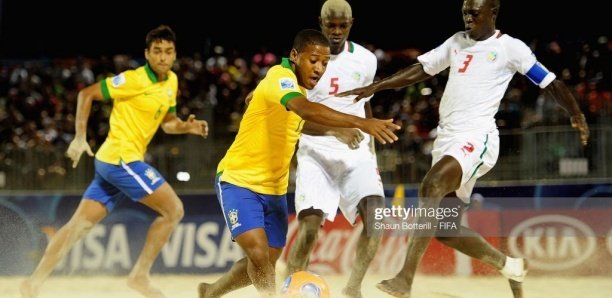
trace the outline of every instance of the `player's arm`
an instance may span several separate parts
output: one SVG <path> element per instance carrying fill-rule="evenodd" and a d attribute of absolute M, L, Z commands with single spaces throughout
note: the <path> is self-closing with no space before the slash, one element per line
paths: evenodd
<path fill-rule="evenodd" d="M 302 133 L 314 136 L 333 136 L 341 142 L 347 144 L 350 149 L 355 149 L 359 148 L 359 143 L 363 140 L 364 136 L 359 129 L 351 128 L 347 128 L 331 127 L 323 125 L 310 121 L 306 121 L 303 126 Z"/>
<path fill-rule="evenodd" d="M 369 119 L 369 118 L 373 118 L 373 113 L 370 101 L 367 101 L 364 106 L 365 113 L 365 117 Z M 374 157 L 375 155 L 376 157 L 375 144 L 373 138 L 370 138 L 369 147 L 370 151 Z"/>
<path fill-rule="evenodd" d="M 102 83 L 97 82 L 79 91 L 77 98 L 77 106 L 75 124 L 75 137 L 71 142 L 66 152 L 66 156 L 70 158 L 73 162 L 72 167 L 75 168 L 78 164 L 81 156 L 85 151 L 90 156 L 94 156 L 94 155 L 87 141 L 87 124 L 91 109 L 94 100 L 103 100 L 104 96 L 102 90 Z"/>
<path fill-rule="evenodd" d="M 589 129 L 584 115 L 581 111 L 574 97 L 565 84 L 565 83 L 557 79 L 555 79 L 543 89 L 556 99 L 558 104 L 564 108 L 570 115 L 571 125 L 579 131 L 582 145 L 587 145 L 589 136 Z"/>
<path fill-rule="evenodd" d="M 370 97 L 375 93 L 382 90 L 405 87 L 426 80 L 432 76 L 425 72 L 421 63 L 416 63 L 405 68 L 386 78 L 371 84 L 370 85 L 339 93 L 335 96 L 341 97 L 351 95 L 358 95 L 354 100 L 357 101 L 363 98 Z"/>
<path fill-rule="evenodd" d="M 338 112 L 322 104 L 310 102 L 303 96 L 298 96 L 288 101 L 286 107 L 293 111 L 306 121 L 311 121 L 325 126 L 349 128 L 358 128 L 367 133 L 373 135 L 381 144 L 391 143 L 398 139 L 393 132 L 401 127 L 393 123 L 393 119 L 382 120 L 374 118 L 370 119 L 366 119 L 351 115 Z"/>
<path fill-rule="evenodd" d="M 208 126 L 206 121 L 202 120 L 197 120 L 195 115 L 190 114 L 187 120 L 183 121 L 177 116 L 175 112 L 168 112 L 161 123 L 161 127 L 164 132 L 168 134 L 190 134 L 199 135 L 206 138 L 208 134 Z"/>

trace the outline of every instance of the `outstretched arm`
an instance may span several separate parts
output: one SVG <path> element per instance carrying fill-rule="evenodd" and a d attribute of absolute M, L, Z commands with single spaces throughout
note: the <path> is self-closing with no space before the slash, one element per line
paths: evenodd
<path fill-rule="evenodd" d="M 415 63 L 403 69 L 388 77 L 364 87 L 357 88 L 352 90 L 342 92 L 337 94 L 338 97 L 353 95 L 357 95 L 355 101 L 371 96 L 375 93 L 382 90 L 388 89 L 405 87 L 426 80 L 432 76 L 425 72 L 421 63 Z"/>
<path fill-rule="evenodd" d="M 571 126 L 579 131 L 582 145 L 587 145 L 589 136 L 589 129 L 584 115 L 581 111 L 574 97 L 563 81 L 556 79 L 543 89 L 548 93 L 554 97 L 558 104 L 564 108 L 570 114 Z"/>
<path fill-rule="evenodd" d="M 195 115 L 191 114 L 186 121 L 182 121 L 175 113 L 167 113 L 161 125 L 163 131 L 168 134 L 183 134 L 187 133 L 201 136 L 206 138 L 208 134 L 208 126 L 206 121 L 202 120 L 197 120 Z"/>
<path fill-rule="evenodd" d="M 87 131 L 87 123 L 91 110 L 92 104 L 94 100 L 103 100 L 103 96 L 100 81 L 87 87 L 79 91 L 77 98 L 77 107 L 75 123 L 75 137 L 71 142 L 66 152 L 66 156 L 70 158 L 73 162 L 72 167 L 76 168 L 83 152 L 87 152 L 88 156 L 94 156 L 94 155 L 87 141 L 86 133 Z"/>
<path fill-rule="evenodd" d="M 308 101 L 305 97 L 297 97 L 287 102 L 287 108 L 293 111 L 306 121 L 311 121 L 325 126 L 351 128 L 358 128 L 370 134 L 383 144 L 387 142 L 391 143 L 399 138 L 392 132 L 400 128 L 400 127 L 392 122 L 392 119 L 382 120 L 373 118 L 371 119 L 366 119 L 351 115 L 338 112 L 321 104 Z"/>
<path fill-rule="evenodd" d="M 302 129 L 302 133 L 314 136 L 334 136 L 338 140 L 343 143 L 347 144 L 350 149 L 355 149 L 359 148 L 360 142 L 365 138 L 359 129 L 351 128 L 347 128 L 331 127 L 323 125 L 310 121 L 306 121 Z"/>

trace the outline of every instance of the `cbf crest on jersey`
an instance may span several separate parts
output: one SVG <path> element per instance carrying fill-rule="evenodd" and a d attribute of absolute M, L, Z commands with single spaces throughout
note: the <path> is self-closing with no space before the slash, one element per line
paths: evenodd
<path fill-rule="evenodd" d="M 111 79 L 111 83 L 114 88 L 116 88 L 124 84 L 126 81 L 124 73 L 122 73 L 116 76 Z"/>
<path fill-rule="evenodd" d="M 295 89 L 295 87 L 294 80 L 293 80 L 290 78 L 280 78 L 279 81 L 281 90 L 291 89 Z"/>
<path fill-rule="evenodd" d="M 231 209 L 228 214 L 228 218 L 230 222 L 231 228 L 231 230 L 233 230 L 241 226 L 241 225 L 238 220 L 238 210 L 234 209 Z"/>

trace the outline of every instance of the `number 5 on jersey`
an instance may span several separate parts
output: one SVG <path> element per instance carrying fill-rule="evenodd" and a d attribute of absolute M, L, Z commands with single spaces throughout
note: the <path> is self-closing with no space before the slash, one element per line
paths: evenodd
<path fill-rule="evenodd" d="M 329 95 L 334 95 L 338 93 L 339 89 L 339 84 L 338 82 L 339 78 L 337 77 L 332 77 L 330 80 L 330 90 Z"/>

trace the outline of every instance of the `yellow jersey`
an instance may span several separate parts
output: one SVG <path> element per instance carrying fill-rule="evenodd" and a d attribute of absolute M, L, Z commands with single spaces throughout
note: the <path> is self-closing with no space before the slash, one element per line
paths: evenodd
<path fill-rule="evenodd" d="M 234 141 L 219 164 L 217 170 L 220 180 L 263 194 L 272 195 L 281 195 L 287 193 L 290 163 L 295 150 L 295 146 L 301 133 L 303 121 L 298 115 L 286 108 L 288 101 L 299 96 L 305 96 L 306 90 L 298 84 L 297 78 L 287 58 L 283 58 L 282 63 L 271 68 L 267 73 L 264 79 L 259 83 L 254 91 L 252 99 L 241 121 L 238 133 Z"/>
<path fill-rule="evenodd" d="M 148 64 L 133 70 L 128 70 L 116 76 L 107 78 L 101 81 L 102 94 L 106 100 L 113 99 L 113 106 L 110 117 L 110 128 L 107 138 L 96 154 L 96 158 L 101 161 L 112 164 L 119 164 L 121 160 L 126 163 L 134 161 L 142 161 L 148 145 L 158 129 L 162 121 L 168 112 L 176 112 L 176 99 L 178 82 L 176 74 L 170 71 L 166 80 L 160 82 Z"/>

